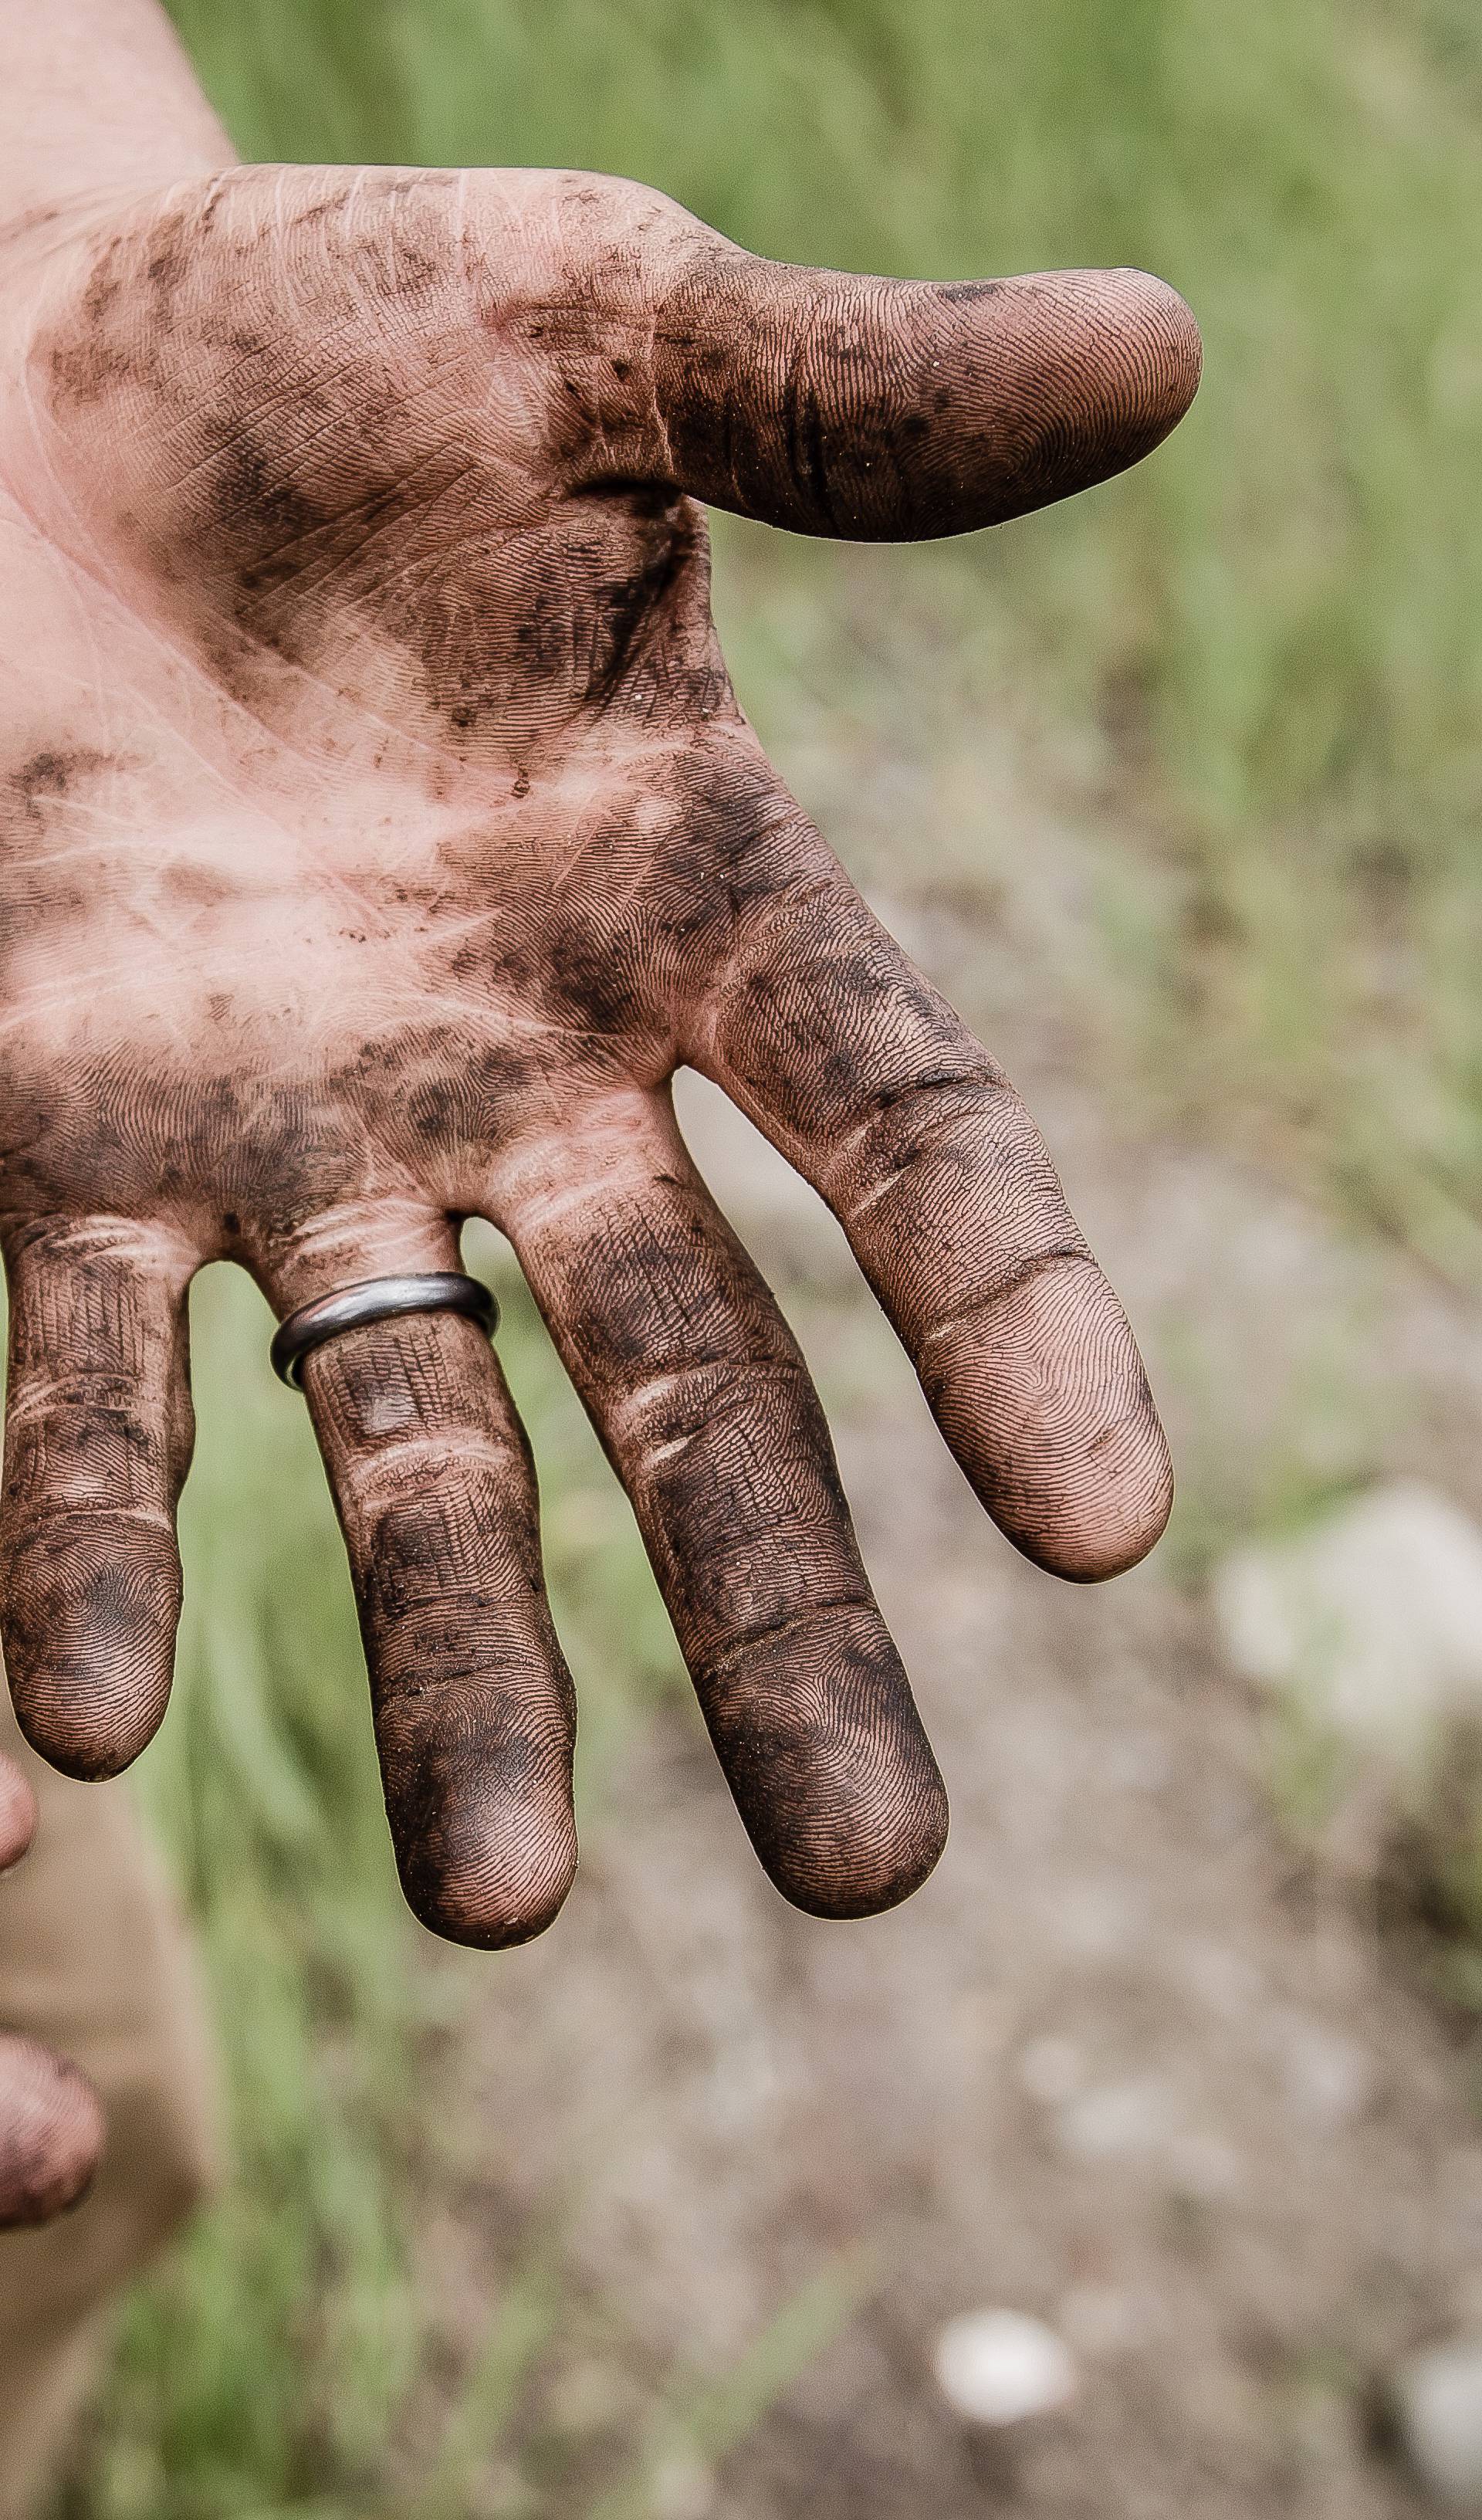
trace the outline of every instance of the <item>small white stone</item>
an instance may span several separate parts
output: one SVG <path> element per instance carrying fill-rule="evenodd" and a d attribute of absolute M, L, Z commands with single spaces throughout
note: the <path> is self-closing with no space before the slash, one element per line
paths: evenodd
<path fill-rule="evenodd" d="M 933 2358 L 935 2376 L 944 2398 L 960 2416 L 986 2427 L 1006 2427 L 1054 2410 L 1068 2403 L 1078 2383 L 1074 2360 L 1061 2338 L 1043 2321 L 1009 2310 L 986 2310 L 961 2315 L 939 2331 Z"/>
<path fill-rule="evenodd" d="M 1482 1532 L 1455 1504 L 1415 1481 L 1379 1485 L 1291 1541 L 1238 1551 L 1227 1559 L 1214 1580 L 1214 1606 L 1226 1652 L 1244 1675 L 1286 1696 L 1338 1739 L 1400 1770 L 1416 1770 L 1436 1745 L 1450 1720 L 1482 1712 Z"/>
<path fill-rule="evenodd" d="M 1415 2473 L 1443 2502 L 1456 2510 L 1482 2513 L 1482 2334 L 1448 2341 L 1413 2354 L 1394 2376 L 1392 2397 L 1401 2442 Z"/>

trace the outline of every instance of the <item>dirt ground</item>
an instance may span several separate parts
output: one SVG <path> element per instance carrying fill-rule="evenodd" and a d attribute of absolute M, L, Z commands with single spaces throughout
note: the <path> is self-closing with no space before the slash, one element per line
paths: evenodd
<path fill-rule="evenodd" d="M 1266 1715 L 1221 1663 L 1206 1600 L 1206 1565 L 1290 1485 L 1415 1469 L 1482 1511 L 1482 1332 L 1462 1306 L 1399 1258 L 1356 1243 L 1286 1192 L 1216 1153 L 1160 1144 L 1055 1022 L 1042 860 L 1023 922 L 1001 897 L 991 934 L 952 909 L 892 905 L 914 948 L 987 1032 L 1042 1118 L 1077 1208 L 1138 1325 L 1185 1471 L 1185 1502 L 1170 1540 L 1146 1567 L 1105 1591 L 1063 1589 L 1017 1559 L 973 1506 L 829 1218 L 710 1090 L 683 1079 L 686 1124 L 709 1176 L 780 1288 L 825 1387 L 870 1566 L 917 1685 L 954 1803 L 953 1838 L 935 1878 L 904 1911 L 867 1924 L 825 1925 L 790 1912 L 756 1869 L 696 1723 L 665 1715 L 631 1745 L 587 1839 L 582 1876 L 559 1929 L 491 1977 L 461 2074 L 471 2122 L 499 2134 L 499 2187 L 533 2219 L 564 2199 L 570 2262 L 595 2296 L 622 2299 L 626 2349 L 653 2365 L 724 2366 L 822 2265 L 847 2263 L 856 2305 L 733 2455 L 665 2469 L 647 2507 L 673 2520 L 960 2520 L 988 2510 L 1061 2520 L 1378 2519 L 1422 2507 L 1370 2439 L 1373 2383 L 1407 2346 L 1482 2313 L 1482 2137 L 1468 2042 L 1380 1940 L 1363 1895 L 1299 1855 L 1275 1817 Z M 928 2357 L 939 2321 L 992 2304 L 1052 2319 L 1080 2358 L 1082 2394 L 1008 2459 L 969 2439 L 936 2393 Z M 473 2251 L 507 2244 L 472 2213 Z"/>

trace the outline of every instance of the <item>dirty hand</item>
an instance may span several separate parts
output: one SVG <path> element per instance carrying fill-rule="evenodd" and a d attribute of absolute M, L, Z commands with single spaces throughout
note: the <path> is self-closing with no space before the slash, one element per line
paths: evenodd
<path fill-rule="evenodd" d="M 721 1760 L 760 1859 L 786 1895 L 819 1915 L 855 1916 L 899 1901 L 930 1870 L 947 1827 L 941 1781 L 862 1566 L 816 1394 L 773 1300 L 700 1182 L 674 1123 L 668 1080 L 686 1062 L 715 1080 L 829 1201 L 914 1361 L 946 1439 L 995 1520 L 1038 1563 L 1076 1580 L 1114 1574 L 1152 1545 L 1169 1506 L 1168 1460 L 1130 1329 L 1071 1218 L 1041 1139 L 1000 1069 L 883 931 L 775 774 L 733 697 L 709 619 L 703 500 L 801 532 L 880 540 L 976 529 L 1078 490 L 1147 453 L 1194 392 L 1198 336 L 1178 297 L 1131 271 L 943 288 L 821 274 L 752 258 L 641 186 L 577 175 L 251 167 L 50 211 L 0 243 L 0 1219 L 13 1311 L 0 1594 L 10 1682 L 27 1737 L 69 1774 L 105 1777 L 134 1758 L 164 1711 L 180 1592 L 172 1514 L 192 1444 L 184 1308 L 193 1272 L 223 1254 L 248 1267 L 281 1315 L 352 1281 L 457 1267 L 460 1220 L 481 1215 L 507 1234 L 636 1511 Z M 304 1386 L 343 1523 L 363 1623 L 390 1822 L 409 1900 L 438 1932 L 492 1947 L 544 1927 L 572 1878 L 572 1692 L 541 1587 L 534 1476 L 496 1357 L 469 1320 L 414 1315 L 342 1334 L 305 1360 Z"/>

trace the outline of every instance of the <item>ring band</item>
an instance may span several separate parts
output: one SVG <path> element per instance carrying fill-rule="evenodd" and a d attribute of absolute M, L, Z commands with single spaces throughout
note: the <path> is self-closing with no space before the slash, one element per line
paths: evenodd
<path fill-rule="evenodd" d="M 270 1359 L 276 1374 L 292 1388 L 301 1389 L 300 1362 L 312 1350 L 345 1331 L 404 1314 L 447 1310 L 472 1318 L 492 1337 L 500 1310 L 492 1292 L 480 1282 L 460 1273 L 443 1272 L 362 1281 L 315 1299 L 286 1318 L 271 1340 Z"/>

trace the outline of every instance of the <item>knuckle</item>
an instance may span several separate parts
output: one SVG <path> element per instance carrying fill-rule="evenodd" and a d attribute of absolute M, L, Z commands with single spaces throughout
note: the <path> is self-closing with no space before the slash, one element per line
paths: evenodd
<path fill-rule="evenodd" d="M 652 1467 L 696 1444 L 763 1419 L 779 1434 L 796 1420 L 802 1396 L 812 1403 L 812 1389 L 800 1357 L 785 1353 L 768 1355 L 752 1352 L 746 1355 L 685 1361 L 672 1369 L 647 1374 L 611 1410 L 609 1421 L 614 1439 L 637 1468 Z"/>

